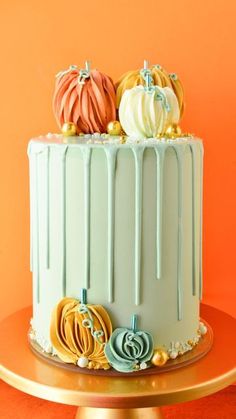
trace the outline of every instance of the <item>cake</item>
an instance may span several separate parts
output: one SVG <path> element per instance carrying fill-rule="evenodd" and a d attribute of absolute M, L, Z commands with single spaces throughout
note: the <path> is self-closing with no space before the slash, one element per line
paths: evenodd
<path fill-rule="evenodd" d="M 78 371 L 85 369 L 95 370 L 112 368 L 120 372 L 134 372 L 151 367 L 163 365 L 193 349 L 207 332 L 206 325 L 199 320 L 199 305 L 202 295 L 202 182 L 203 148 L 201 140 L 189 134 L 182 134 L 179 124 L 184 108 L 183 88 L 176 74 L 168 74 L 160 65 L 149 68 L 146 61 L 143 69 L 126 73 L 115 85 L 111 78 L 96 70 L 91 70 L 88 62 L 83 70 L 73 66 L 57 75 L 53 104 L 54 111 L 61 133 L 42 135 L 31 140 L 28 147 L 30 170 L 30 194 L 31 268 L 33 280 L 33 314 L 30 336 L 47 353 L 60 358 L 63 362 L 78 365 Z"/>

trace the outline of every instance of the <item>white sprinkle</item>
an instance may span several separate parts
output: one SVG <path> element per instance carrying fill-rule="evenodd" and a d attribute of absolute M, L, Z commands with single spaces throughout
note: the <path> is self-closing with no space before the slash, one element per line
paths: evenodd
<path fill-rule="evenodd" d="M 172 359 L 176 359 L 177 355 L 178 357 L 178 352 L 176 351 L 171 351 L 170 354 L 170 358 Z"/>
<path fill-rule="evenodd" d="M 140 365 L 140 369 L 143 370 L 147 368 L 147 363 L 145 362 L 141 362 Z"/>
<path fill-rule="evenodd" d="M 84 357 L 82 357 L 78 359 L 77 364 L 79 367 L 83 368 L 87 367 L 88 363 L 89 363 L 88 358 Z"/>

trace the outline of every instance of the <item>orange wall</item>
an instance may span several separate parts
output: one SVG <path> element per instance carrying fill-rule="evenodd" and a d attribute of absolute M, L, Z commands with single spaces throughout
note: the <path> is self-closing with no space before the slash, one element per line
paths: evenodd
<path fill-rule="evenodd" d="M 111 75 L 115 79 L 126 70 L 141 67 L 144 57 L 153 63 L 160 63 L 169 70 L 179 73 L 185 86 L 187 107 L 183 123 L 185 129 L 195 133 L 204 139 L 205 151 L 204 196 L 204 301 L 236 316 L 235 239 L 236 202 L 235 197 L 236 137 L 234 106 L 236 101 L 235 92 L 236 73 L 234 44 L 236 32 L 234 18 L 236 10 L 235 1 L 213 0 L 139 1 L 80 0 L 60 1 L 8 0 L 0 3 L 1 73 L 0 84 L 1 152 L 0 177 L 1 185 L 0 276 L 1 280 L 0 317 L 31 303 L 31 277 L 29 271 L 29 229 L 28 164 L 26 152 L 27 142 L 31 136 L 57 130 L 51 108 L 51 100 L 55 73 L 71 64 L 82 65 L 85 59 L 90 59 L 95 66 Z"/>

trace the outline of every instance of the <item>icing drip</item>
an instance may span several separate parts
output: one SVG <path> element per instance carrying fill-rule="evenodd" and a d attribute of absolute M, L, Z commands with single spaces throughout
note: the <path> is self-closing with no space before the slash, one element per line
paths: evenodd
<path fill-rule="evenodd" d="M 133 152 L 135 161 L 135 262 L 134 260 L 135 266 L 135 304 L 139 305 L 141 301 L 140 291 L 141 279 L 141 243 L 142 221 L 142 175 L 143 159 L 143 155 L 145 147 L 141 146 L 132 147 Z"/>
<path fill-rule="evenodd" d="M 39 272 L 40 268 L 39 253 L 39 205 L 38 198 L 39 200 L 38 185 L 38 155 L 44 151 L 45 147 L 40 144 L 37 145 L 37 147 L 32 148 L 30 143 L 28 149 L 28 153 L 30 164 L 30 208 L 31 212 L 30 221 L 30 261 L 31 269 L 33 273 L 33 277 L 35 285 L 34 287 L 36 294 L 36 302 L 39 303 L 40 301 L 40 289 Z"/>
<path fill-rule="evenodd" d="M 30 225 L 30 271 L 33 272 L 33 240 L 34 242 L 33 233 L 33 224 L 34 226 L 33 219 L 33 164 L 31 154 L 31 150 L 29 145 L 28 150 L 29 163 L 30 181 Z"/>
<path fill-rule="evenodd" d="M 114 183 L 116 160 L 117 148 L 113 147 L 106 147 L 105 150 L 107 158 L 108 178 L 108 267 L 107 265 L 108 271 L 108 302 L 111 303 L 114 301 L 114 224 L 115 220 L 114 213 L 114 203 L 115 187 Z"/>
<path fill-rule="evenodd" d="M 84 171 L 84 195 L 85 199 L 84 200 L 85 222 L 85 243 L 84 247 L 85 251 L 85 287 L 86 289 L 90 288 L 90 177 L 91 169 L 90 171 L 91 159 L 91 147 L 83 147 L 82 150 L 83 155 Z"/>
<path fill-rule="evenodd" d="M 35 161 L 34 167 L 35 173 L 34 172 L 35 180 L 35 213 L 34 217 L 35 221 L 35 235 L 36 241 L 35 239 L 36 250 L 35 255 L 36 257 L 33 256 L 33 273 L 35 277 L 36 287 L 36 300 L 38 304 L 40 301 L 40 291 L 39 270 L 39 213 L 38 192 L 38 155 L 36 154 L 34 155 Z"/>
<path fill-rule="evenodd" d="M 50 231 L 49 216 L 50 218 L 49 211 L 49 162 L 50 148 L 46 146 L 45 153 L 45 160 L 46 158 L 45 167 L 45 199 L 46 213 L 45 217 L 46 229 L 45 252 L 45 265 L 48 270 L 50 266 L 50 246 L 49 242 L 50 238 Z"/>
<path fill-rule="evenodd" d="M 196 236 L 196 144 L 192 144 L 191 143 L 190 148 L 192 159 L 192 293 L 194 297 L 196 294 L 196 271 L 197 267 L 196 246 L 196 242 L 195 244 Z"/>
<path fill-rule="evenodd" d="M 202 143 L 200 143 L 200 232 L 199 251 L 199 295 L 200 301 L 202 298 L 202 214 L 203 194 L 203 155 L 204 151 Z"/>
<path fill-rule="evenodd" d="M 68 146 L 63 146 L 61 149 L 61 187 L 62 185 L 61 192 L 61 230 L 62 234 L 61 253 L 61 283 L 62 281 L 61 290 L 61 294 L 63 298 L 66 294 L 66 156 L 68 148 Z"/>
<path fill-rule="evenodd" d="M 156 221 L 157 225 L 156 240 L 156 279 L 161 279 L 162 271 L 162 224 L 163 190 L 163 173 L 164 161 L 166 146 L 164 146 L 160 149 L 155 147 L 156 156 L 158 160 L 157 171 L 157 212 Z"/>
<path fill-rule="evenodd" d="M 183 319 L 183 305 L 182 307 L 183 299 L 183 283 L 182 285 L 183 277 L 182 279 L 183 273 L 183 251 L 182 247 L 183 231 L 183 221 L 182 217 L 183 203 L 183 157 L 184 151 L 183 149 L 179 150 L 178 147 L 172 146 L 175 151 L 177 159 L 178 167 L 178 246 L 177 279 L 177 317 L 179 321 Z"/>

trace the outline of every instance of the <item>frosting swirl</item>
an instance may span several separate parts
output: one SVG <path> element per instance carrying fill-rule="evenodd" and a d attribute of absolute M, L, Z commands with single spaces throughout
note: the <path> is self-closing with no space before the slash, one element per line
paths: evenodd
<path fill-rule="evenodd" d="M 119 113 L 120 122 L 127 135 L 132 136 L 137 136 L 141 138 L 146 137 L 155 137 L 159 134 L 163 134 L 169 125 L 178 123 L 180 115 L 179 107 L 177 99 L 173 91 L 170 87 L 166 87 L 162 88 L 158 86 L 151 86 L 148 90 L 142 86 L 138 86 L 125 91 L 120 102 Z"/>
<path fill-rule="evenodd" d="M 77 128 L 77 133 L 93 133 L 97 132 L 101 133 L 106 132 L 106 127 L 109 121 L 114 120 L 116 116 L 115 95 L 115 87 L 110 77 L 102 73 L 95 69 L 90 71 L 80 69 L 75 66 L 71 66 L 68 70 L 59 73 L 56 78 L 56 82 L 53 100 L 53 110 L 60 129 L 65 122 L 73 122 Z"/>
<path fill-rule="evenodd" d="M 148 333 L 140 330 L 134 332 L 133 330 L 125 328 L 117 328 L 113 332 L 109 341 L 105 347 L 105 354 L 108 360 L 112 367 L 118 371 L 123 372 L 131 372 L 136 370 L 140 368 L 145 368 L 147 367 L 146 363 L 151 359 L 153 352 L 153 341 L 151 335 Z"/>
<path fill-rule="evenodd" d="M 112 325 L 108 314 L 104 308 L 100 305 L 82 304 L 77 300 L 65 297 L 59 302 L 54 309 L 52 315 L 50 329 L 50 336 L 51 342 L 56 351 L 57 356 L 67 363 L 73 363 L 81 365 L 80 360 L 87 360 L 85 365 L 89 368 L 102 369 L 108 369 L 109 365 L 105 356 L 104 347 L 108 341 L 112 332 Z"/>

